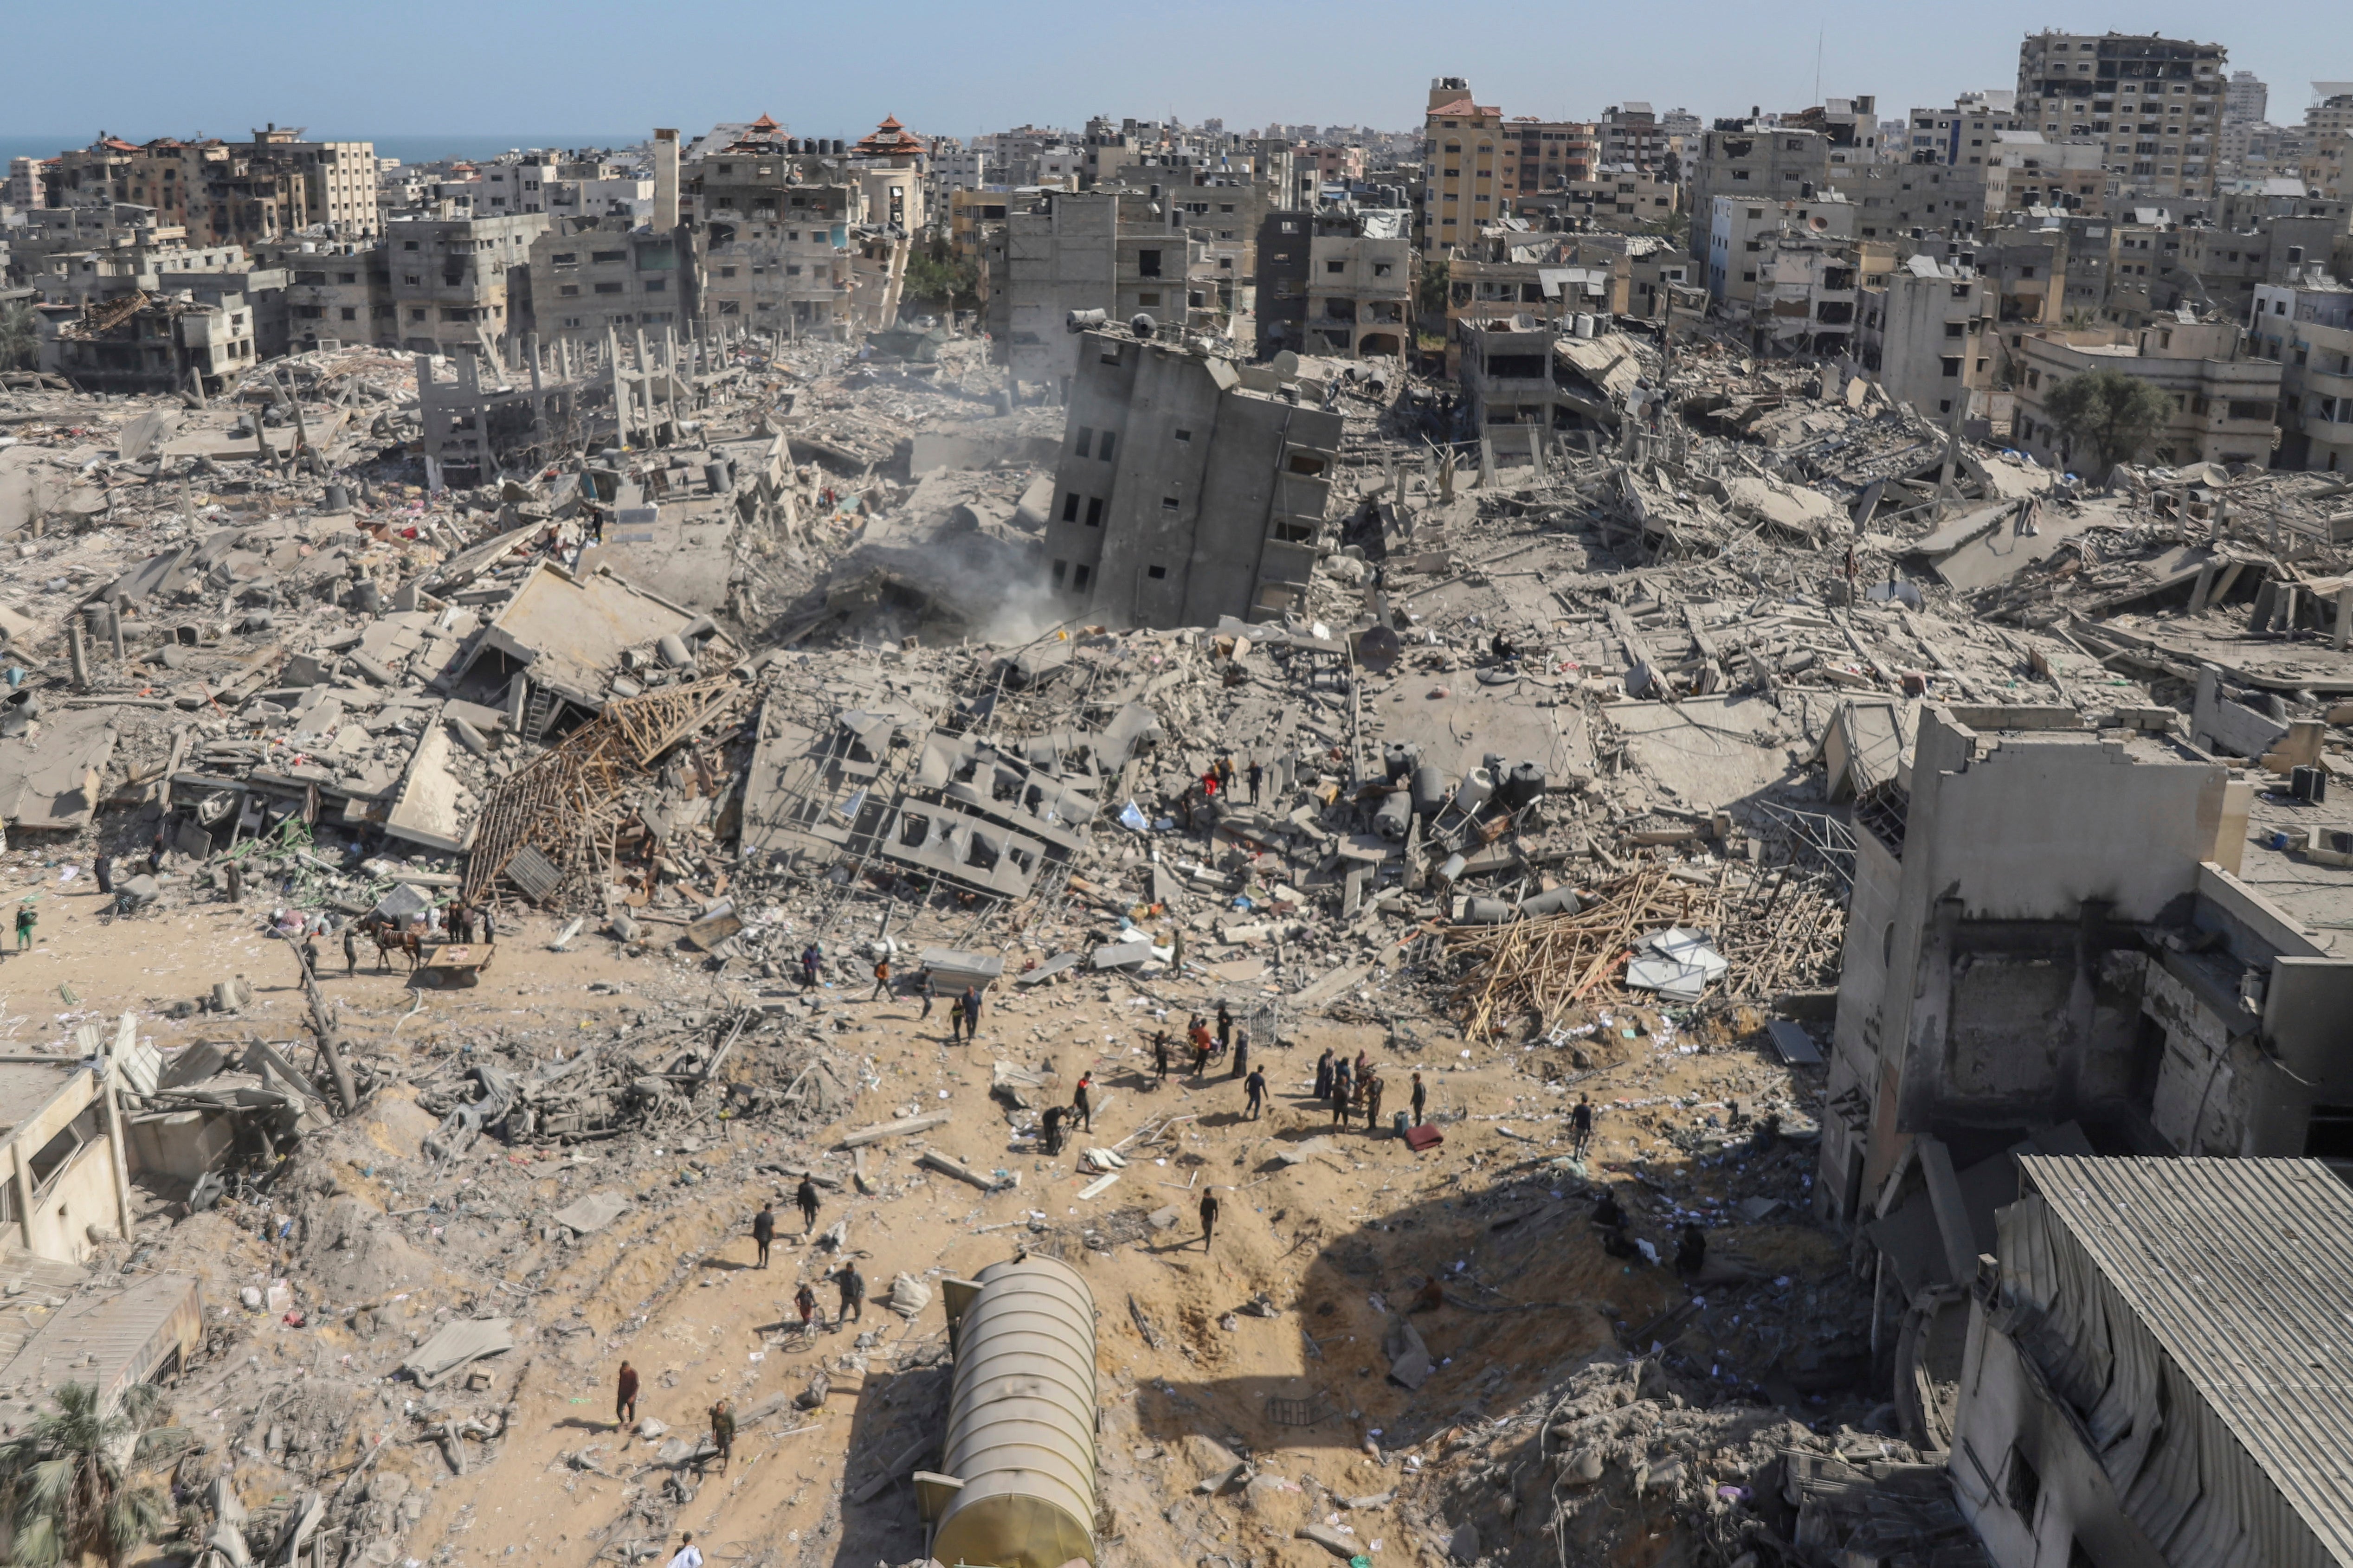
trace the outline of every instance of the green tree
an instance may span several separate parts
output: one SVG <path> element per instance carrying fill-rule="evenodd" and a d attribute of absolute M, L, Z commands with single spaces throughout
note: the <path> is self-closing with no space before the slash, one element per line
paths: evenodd
<path fill-rule="evenodd" d="M 37 318 L 29 303 L 20 300 L 0 307 L 0 370 L 28 369 L 37 366 L 38 351 Z"/>
<path fill-rule="evenodd" d="M 2101 370 L 2072 377 L 2049 393 L 2044 406 L 2057 427 L 2075 447 L 2087 447 L 2095 458 L 2099 477 L 2105 478 L 2116 465 L 2133 459 L 2146 447 L 2173 410 L 2168 397 L 2149 382 L 2113 370 Z"/>
<path fill-rule="evenodd" d="M 168 1499 L 157 1483 L 139 1473 L 176 1458 L 193 1444 L 193 1433 L 161 1424 L 163 1391 L 146 1384 L 129 1388 L 116 1411 L 107 1414 L 96 1386 L 68 1383 L 55 1392 L 56 1413 L 38 1416 L 22 1432 L 0 1443 L 0 1504 L 14 1528 L 10 1563 L 38 1568 L 99 1556 L 115 1568 L 173 1519 Z"/>
<path fill-rule="evenodd" d="M 1423 264 L 1417 286 L 1416 301 L 1417 314 L 1425 321 L 1444 321 L 1448 307 L 1451 267 L 1450 258 L 1442 255 L 1436 259 Z"/>
<path fill-rule="evenodd" d="M 943 310 L 969 310 L 978 308 L 978 265 L 952 256 L 944 243 L 936 243 L 927 250 L 911 256 L 906 265 L 902 292 L 905 299 L 934 302 Z"/>

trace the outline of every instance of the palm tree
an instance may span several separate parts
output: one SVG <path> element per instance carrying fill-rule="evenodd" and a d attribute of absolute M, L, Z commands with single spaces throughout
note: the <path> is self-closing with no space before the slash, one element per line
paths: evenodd
<path fill-rule="evenodd" d="M 57 1413 L 40 1416 L 23 1433 L 0 1442 L 0 1510 L 14 1531 L 7 1562 L 35 1568 L 100 1556 L 114 1568 L 173 1519 L 167 1497 L 154 1482 L 133 1474 L 175 1458 L 192 1445 L 194 1434 L 184 1428 L 160 1426 L 164 1394 L 152 1384 L 133 1385 L 110 1414 L 95 1385 L 66 1384 L 53 1394 Z"/>

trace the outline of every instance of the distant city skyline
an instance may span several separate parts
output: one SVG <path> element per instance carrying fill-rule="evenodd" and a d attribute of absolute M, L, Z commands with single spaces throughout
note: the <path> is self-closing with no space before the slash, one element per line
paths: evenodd
<path fill-rule="evenodd" d="M 1027 122 L 1078 129 L 1092 114 L 1222 121 L 1234 131 L 1276 122 L 1415 128 L 1431 76 L 1467 76 L 1478 98 L 1513 113 L 1588 120 L 1629 99 L 1713 116 L 1802 108 L 1826 96 L 1874 95 L 1883 116 L 2014 84 L 2020 39 L 2042 28 L 2157 32 L 2226 46 L 2232 69 L 2251 69 L 2271 85 L 2274 120 L 2298 121 L 2313 78 L 2353 78 L 2353 35 L 2337 6 L 2309 0 L 2225 11 L 2169 0 L 2087 16 L 2081 6 L 2017 0 L 1899 15 L 1853 0 L 1770 12 L 1711 0 L 1667 13 L 1630 6 L 1548 12 L 1481 3 L 1450 7 L 1437 28 L 1428 9 L 1388 0 L 1316 0 L 1274 9 L 1212 0 L 1196 15 L 1202 36 L 1233 40 L 1234 49 L 1168 50 L 1162 22 L 1104 13 L 1076 33 L 1062 9 L 1018 3 L 978 11 L 930 0 L 902 0 L 880 50 L 870 15 L 833 7 L 794 16 L 729 0 L 697 9 L 670 41 L 649 47 L 646 13 L 602 0 L 488 9 L 426 0 L 401 12 L 393 32 L 431 43 L 434 68 L 421 70 L 377 11 L 235 6 L 195 26 L 157 0 L 123 0 L 108 16 L 123 36 L 171 37 L 170 49 L 121 51 L 77 69 L 22 71 L 0 99 L 0 145 L 84 145 L 101 127 L 133 142 L 195 132 L 237 139 L 267 121 L 304 126 L 315 139 L 463 140 L 496 152 L 531 140 L 485 124 L 638 123 L 619 139 L 641 141 L 657 123 L 693 132 L 766 111 L 799 134 L 857 137 L 891 113 L 921 133 L 967 137 Z M 12 52 L 24 60 L 89 59 L 84 23 L 53 6 L 11 22 Z"/>

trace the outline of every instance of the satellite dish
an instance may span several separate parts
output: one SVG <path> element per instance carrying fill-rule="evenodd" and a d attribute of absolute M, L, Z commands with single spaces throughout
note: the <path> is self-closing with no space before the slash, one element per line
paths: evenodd
<path fill-rule="evenodd" d="M 1271 368 L 1279 376 L 1286 378 L 1296 376 L 1300 366 L 1300 358 L 1293 351 L 1284 350 L 1278 353 L 1271 363 Z"/>
<path fill-rule="evenodd" d="M 1386 673 L 1397 661 L 1402 653 L 1402 643 L 1397 632 L 1387 626 L 1376 625 L 1360 633 L 1356 656 L 1358 666 L 1374 674 Z"/>

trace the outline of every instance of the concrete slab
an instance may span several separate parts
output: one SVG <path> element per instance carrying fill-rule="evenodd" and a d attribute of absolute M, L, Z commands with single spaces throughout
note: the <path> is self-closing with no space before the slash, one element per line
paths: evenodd
<path fill-rule="evenodd" d="M 475 805 L 453 772 L 455 742 L 447 728 L 437 723 L 428 729 L 412 756 L 399 793 L 385 819 L 386 835 L 452 853 L 464 851 L 472 841 Z"/>

